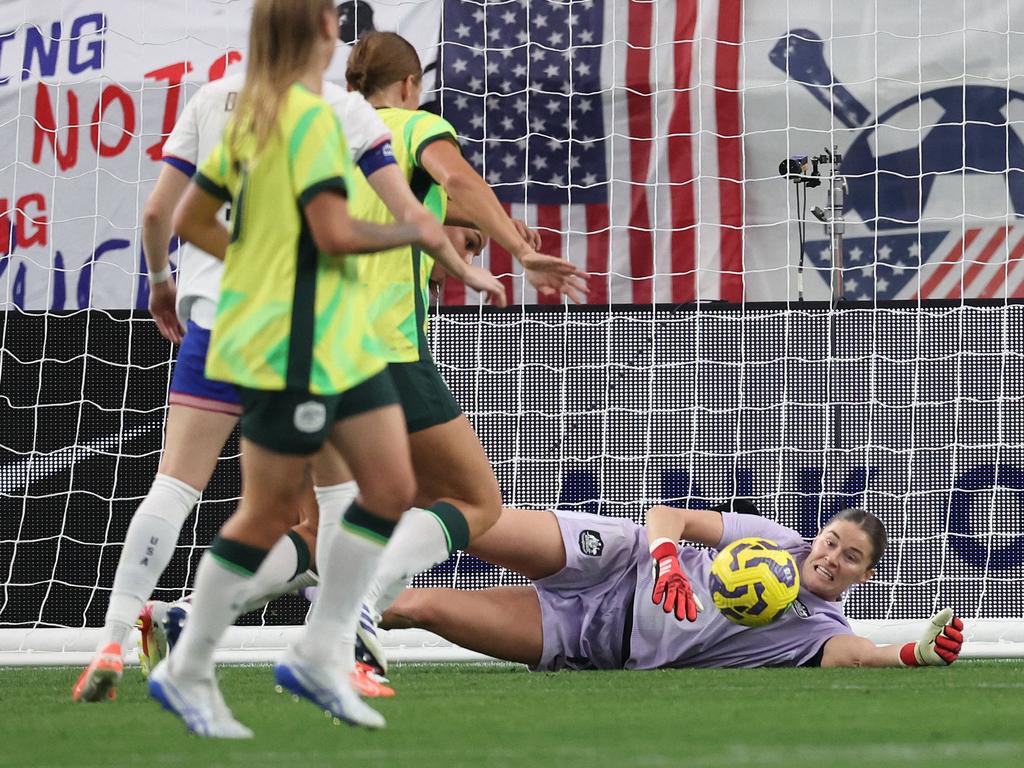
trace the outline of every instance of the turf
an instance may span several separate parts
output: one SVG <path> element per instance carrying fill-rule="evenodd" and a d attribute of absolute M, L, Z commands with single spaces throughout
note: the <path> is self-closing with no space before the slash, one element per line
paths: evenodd
<path fill-rule="evenodd" d="M 378 704 L 390 723 L 386 732 L 371 733 L 331 724 L 308 703 L 273 694 L 268 667 L 226 667 L 221 674 L 223 693 L 239 718 L 256 731 L 256 739 L 242 743 L 209 742 L 186 735 L 180 723 L 147 698 L 144 682 L 136 669 L 128 669 L 116 703 L 73 706 L 68 695 L 78 669 L 0 669 L 0 766 L 113 767 L 219 766 L 309 768 L 320 766 L 456 767 L 607 766 L 830 766 L 1024 766 L 1024 662 L 961 662 L 948 669 L 901 670 L 681 670 L 640 673 L 619 672 L 532 674 L 513 666 L 405 666 L 392 671 L 398 697 Z"/>

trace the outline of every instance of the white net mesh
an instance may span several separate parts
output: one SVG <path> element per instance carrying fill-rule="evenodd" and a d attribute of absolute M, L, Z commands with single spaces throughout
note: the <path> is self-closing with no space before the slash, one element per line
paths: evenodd
<path fill-rule="evenodd" d="M 510 256 L 493 245 L 483 256 L 521 306 L 506 314 L 454 307 L 433 320 L 433 345 L 440 368 L 480 434 L 509 505 L 570 508 L 638 518 L 651 502 L 700 505 L 735 495 L 753 498 L 764 513 L 809 535 L 842 505 L 861 504 L 878 513 L 890 529 L 891 549 L 871 584 L 853 593 L 848 610 L 857 619 L 911 620 L 947 603 L 975 620 L 1019 618 L 1024 607 L 1021 309 L 1023 233 L 1016 229 L 1024 155 L 1018 136 L 1023 19 L 1014 3 L 923 2 L 884 4 L 711 2 L 480 2 L 474 1 L 342 3 L 351 33 L 372 24 L 409 34 L 427 66 L 427 89 L 464 139 L 464 148 L 512 213 L 541 228 L 546 249 L 563 252 L 592 273 L 590 307 L 547 306 L 514 270 Z M 218 74 L 244 51 L 249 2 L 72 3 L 10 0 L 0 23 L 0 451 L 0 630 L 98 627 L 127 524 L 157 468 L 172 351 L 145 317 L 130 314 L 147 303 L 140 253 L 140 209 L 159 170 L 161 138 L 196 85 Z M 799 207 L 776 167 L 785 157 L 819 154 L 836 147 L 843 160 L 820 168 L 846 177 L 844 290 L 851 304 L 832 306 L 829 240 L 815 220 L 807 230 L 802 302 L 797 301 Z M 156 593 L 165 600 L 185 594 L 202 550 L 238 498 L 237 443 L 232 439 Z M 420 583 L 480 588 L 518 578 L 462 555 L 420 578 Z M 242 621 L 253 626 L 300 622 L 305 606 L 291 596 Z M 477 297 L 449 284 L 446 303 L 475 305 Z M 37 633 L 13 641 L 22 650 L 46 645 Z M 808 191 L 810 205 L 826 206 L 825 186 Z M 343 70 L 344 46 L 330 74 Z"/>

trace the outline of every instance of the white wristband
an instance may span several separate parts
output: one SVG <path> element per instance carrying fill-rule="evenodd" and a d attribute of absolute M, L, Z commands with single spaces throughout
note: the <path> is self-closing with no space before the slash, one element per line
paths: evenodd
<path fill-rule="evenodd" d="M 149 273 L 149 281 L 151 285 L 159 284 L 167 282 L 171 276 L 171 271 L 169 263 L 165 267 L 158 271 Z"/>
<path fill-rule="evenodd" d="M 652 542 L 649 547 L 649 551 L 651 554 L 660 546 L 665 543 L 673 544 L 672 545 L 677 547 L 677 543 L 668 538 L 663 537 L 657 539 Z"/>

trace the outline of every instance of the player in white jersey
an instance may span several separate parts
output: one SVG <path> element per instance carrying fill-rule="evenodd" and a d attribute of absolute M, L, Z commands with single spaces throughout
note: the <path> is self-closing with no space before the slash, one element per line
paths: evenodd
<path fill-rule="evenodd" d="M 164 451 L 154 483 L 131 521 L 114 580 L 110 602 L 96 655 L 78 679 L 71 694 L 75 701 L 101 701 L 114 698 L 123 669 L 123 648 L 138 616 L 144 639 L 152 639 L 154 616 L 140 612 L 173 554 L 181 528 L 213 473 L 219 454 L 241 415 L 240 399 L 234 386 L 205 378 L 205 357 L 218 300 L 222 262 L 194 247 L 185 245 L 178 256 L 178 284 L 171 278 L 168 249 L 173 211 L 200 162 L 218 142 L 244 82 L 243 73 L 204 85 L 185 107 L 165 145 L 163 167 L 145 208 L 143 226 L 144 250 L 150 275 L 150 309 L 161 333 L 172 342 L 181 343 L 169 394 Z M 503 302 L 504 288 L 488 271 L 467 263 L 449 242 L 440 223 L 416 199 L 390 153 L 390 132 L 362 96 L 325 82 L 322 96 L 333 106 L 343 127 L 352 158 L 399 221 L 414 221 L 435 234 L 430 240 L 441 243 L 435 256 L 459 279 Z M 312 559 L 315 518 L 297 526 L 273 548 L 252 580 L 251 608 L 304 584 Z M 318 493 L 330 499 L 332 488 L 317 488 Z M 145 656 L 160 657 L 159 649 L 145 649 Z M 310 504 L 305 514 L 316 516 L 316 504 Z"/>
<path fill-rule="evenodd" d="M 849 588 L 870 579 L 887 543 L 883 526 L 872 514 L 860 509 L 843 510 L 830 521 L 809 545 L 793 530 L 758 515 L 657 506 L 649 510 L 645 527 L 624 519 L 575 512 L 505 510 L 497 523 L 468 549 L 475 556 L 522 574 L 534 582 L 531 587 L 502 587 L 486 590 L 408 589 L 385 612 L 381 626 L 388 628 L 426 628 L 464 647 L 541 670 L 570 669 L 646 669 L 674 667 L 843 666 L 909 666 L 953 664 L 961 649 L 963 624 L 948 607 L 931 618 L 919 642 L 880 646 L 854 634 L 842 612 L 844 598 Z M 800 591 L 795 605 L 772 624 L 752 629 L 732 622 L 714 608 L 707 584 L 714 551 L 750 535 L 771 539 L 793 554 L 800 569 Z M 678 544 L 683 537 L 710 550 Z"/>

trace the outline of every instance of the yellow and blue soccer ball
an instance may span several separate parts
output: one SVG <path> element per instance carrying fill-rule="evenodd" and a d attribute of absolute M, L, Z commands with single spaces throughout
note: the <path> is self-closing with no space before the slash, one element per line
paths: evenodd
<path fill-rule="evenodd" d="M 773 541 L 762 538 L 752 537 L 736 540 L 721 550 L 713 560 L 709 580 L 709 589 L 716 607 L 731 621 L 746 626 L 754 627 L 767 625 L 779 618 L 797 597 L 799 589 L 799 570 L 792 555 Z"/>

